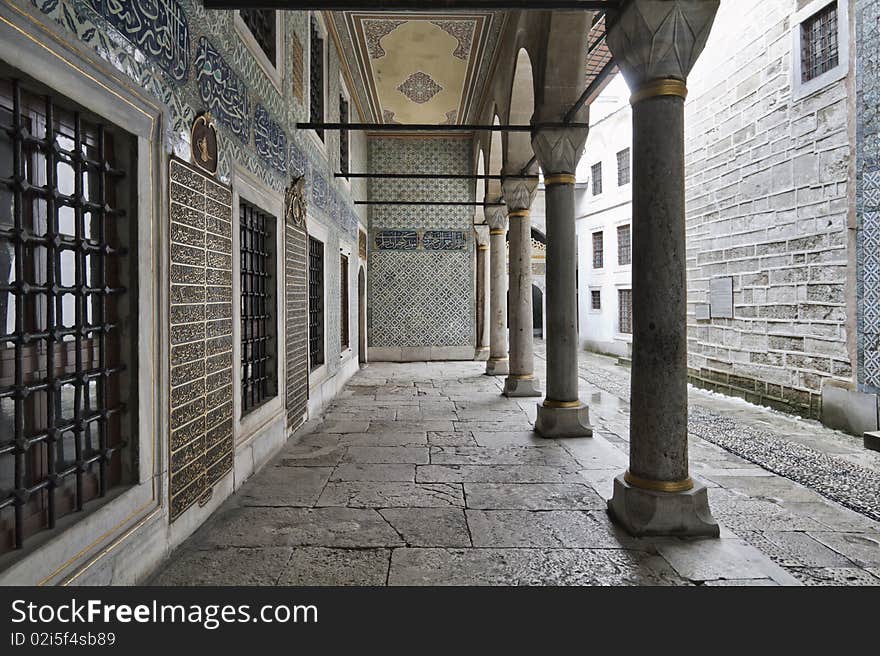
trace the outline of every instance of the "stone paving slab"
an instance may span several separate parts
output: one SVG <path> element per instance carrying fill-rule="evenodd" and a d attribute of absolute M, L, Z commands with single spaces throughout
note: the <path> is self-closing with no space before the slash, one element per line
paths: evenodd
<path fill-rule="evenodd" d="M 595 585 L 880 585 L 880 524 L 827 498 L 809 484 L 793 482 L 694 433 L 689 440 L 692 472 L 709 486 L 711 509 L 722 525 L 721 540 L 634 540 L 610 522 L 604 507 L 614 478 L 628 466 L 628 372 L 606 358 L 581 354 L 581 398 L 590 403 L 594 438 L 549 441 L 532 432 L 537 399 L 508 399 L 500 395 L 502 379 L 484 376 L 484 363 L 374 363 L 354 376 L 321 420 L 312 420 L 170 557 L 150 581 L 165 584 L 329 585 L 518 584 Z M 828 440 L 827 456 L 867 468 L 873 461 L 848 442 L 813 423 L 781 417 L 771 412 L 692 391 L 692 397 L 710 412 L 728 417 L 726 432 L 745 426 L 766 443 L 790 435 L 799 448 L 819 449 Z M 536 375 L 544 377 L 539 341 Z M 708 413 L 702 426 L 712 426 Z"/>

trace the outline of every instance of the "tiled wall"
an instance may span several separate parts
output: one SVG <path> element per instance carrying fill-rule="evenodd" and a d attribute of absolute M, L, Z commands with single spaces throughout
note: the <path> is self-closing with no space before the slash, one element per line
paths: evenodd
<path fill-rule="evenodd" d="M 308 263 L 308 241 L 304 226 L 299 226 L 291 220 L 287 220 L 285 227 L 285 303 L 286 341 L 285 350 L 287 382 L 286 387 L 287 426 L 291 429 L 298 427 L 302 422 L 307 410 L 308 396 L 309 344 L 307 271 Z"/>
<path fill-rule="evenodd" d="M 863 391 L 878 393 L 880 389 L 880 4 L 872 0 L 856 0 L 856 103 L 856 197 L 859 259 L 858 294 L 859 329 L 858 334 L 859 372 L 858 381 Z"/>
<path fill-rule="evenodd" d="M 473 233 L 474 207 L 426 206 L 373 206 L 370 219 L 369 342 L 371 347 L 387 348 L 436 347 L 466 347 L 474 344 Z M 372 138 L 368 141 L 370 171 L 393 173 L 471 173 L 471 143 L 468 139 L 400 137 Z M 428 178 L 415 180 L 374 179 L 370 181 L 369 196 L 371 200 L 474 201 L 473 183 L 466 180 L 440 180 Z M 447 240 L 437 241 L 430 232 L 445 231 Z M 397 246 L 390 237 L 401 236 Z"/>

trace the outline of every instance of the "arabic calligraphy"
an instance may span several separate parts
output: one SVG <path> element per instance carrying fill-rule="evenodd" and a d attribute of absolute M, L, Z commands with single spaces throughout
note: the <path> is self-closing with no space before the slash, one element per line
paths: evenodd
<path fill-rule="evenodd" d="M 384 230 L 376 233 L 375 238 L 375 242 L 377 250 L 417 250 L 418 246 L 418 232 L 414 230 Z"/>
<path fill-rule="evenodd" d="M 440 231 L 425 231 L 423 238 L 423 246 L 424 250 L 439 251 L 464 250 L 467 243 L 466 234 L 461 231 L 456 231 L 442 230 Z"/>
<path fill-rule="evenodd" d="M 186 79 L 189 67 L 189 54 L 190 34 L 186 16 L 181 6 L 174 0 L 92 0 L 92 7 L 130 41 L 157 62 L 159 66 L 175 80 L 182 81 Z"/>
<path fill-rule="evenodd" d="M 200 97 L 216 120 L 220 122 L 245 144 L 249 142 L 250 121 L 249 117 L 250 103 L 245 84 L 223 59 L 219 53 L 205 37 L 200 37 L 195 64 Z"/>
<path fill-rule="evenodd" d="M 261 104 L 257 104 L 254 117 L 254 142 L 258 154 L 268 164 L 280 172 L 287 172 L 287 137 L 280 125 L 272 119 L 268 112 Z"/>

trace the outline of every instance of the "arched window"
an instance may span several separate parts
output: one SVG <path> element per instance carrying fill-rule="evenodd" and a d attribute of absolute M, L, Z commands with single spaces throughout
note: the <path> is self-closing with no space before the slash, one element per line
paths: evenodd
<path fill-rule="evenodd" d="M 322 28 L 317 17 L 312 15 L 310 21 L 310 122 L 319 123 L 325 121 L 325 43 Z M 315 130 L 318 136 L 323 142 L 324 138 L 324 130 Z"/>

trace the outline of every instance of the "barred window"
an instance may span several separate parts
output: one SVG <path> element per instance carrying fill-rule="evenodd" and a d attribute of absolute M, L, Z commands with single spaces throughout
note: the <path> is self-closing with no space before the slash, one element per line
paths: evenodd
<path fill-rule="evenodd" d="M 56 526 L 61 519 L 95 505 L 111 490 L 134 481 L 136 418 L 130 407 L 136 395 L 135 336 L 128 318 L 135 314 L 135 258 L 130 253 L 137 242 L 131 171 L 135 170 L 133 138 L 59 97 L 46 96 L 25 82 L 0 79 L 0 553 L 23 548 L 28 538 Z"/>
<path fill-rule="evenodd" d="M 601 310 L 601 290 L 591 290 L 591 310 Z"/>
<path fill-rule="evenodd" d="M 341 346 L 342 350 L 348 349 L 350 344 L 349 313 L 349 258 L 343 254 L 340 258 L 340 305 L 341 327 Z"/>
<path fill-rule="evenodd" d="M 309 342 L 310 368 L 315 369 L 324 363 L 324 271 L 324 244 L 320 241 L 309 236 L 309 278 L 308 282 L 309 304 Z"/>
<path fill-rule="evenodd" d="M 310 121 L 314 123 L 320 123 L 325 120 L 324 111 L 324 41 L 316 18 L 312 15 L 310 25 Z M 324 139 L 324 130 L 316 130 L 318 135 L 323 142 Z"/>
<path fill-rule="evenodd" d="M 627 148 L 617 153 L 617 168 L 618 186 L 623 186 L 630 183 L 631 176 L 630 169 L 630 149 Z"/>
<path fill-rule="evenodd" d="M 602 193 L 602 164 L 600 162 L 595 164 L 591 167 L 592 177 L 592 190 L 593 197 Z"/>
<path fill-rule="evenodd" d="M 239 14 L 259 46 L 273 66 L 277 67 L 276 36 L 277 23 L 275 10 L 257 9 L 240 9 Z"/>
<path fill-rule="evenodd" d="M 348 179 L 349 167 L 349 130 L 340 130 L 340 172 L 344 174 Z M 340 123 L 347 124 L 349 121 L 349 104 L 345 96 L 340 93 L 339 102 L 339 117 Z"/>
<path fill-rule="evenodd" d="M 631 264 L 631 232 L 630 225 L 624 225 L 617 228 L 618 254 L 618 264 L 622 266 Z"/>
<path fill-rule="evenodd" d="M 837 18 L 837 1 L 830 4 L 803 22 L 801 26 L 802 34 L 801 40 L 802 44 L 802 82 L 807 82 L 836 67 L 839 61 Z"/>
<path fill-rule="evenodd" d="M 618 331 L 623 334 L 632 334 L 632 289 L 618 290 Z"/>
<path fill-rule="evenodd" d="M 604 236 L 602 231 L 593 233 L 592 237 L 593 255 L 593 268 L 600 269 L 604 267 Z"/>
<path fill-rule="evenodd" d="M 240 202 L 240 294 L 241 316 L 241 383 L 242 417 L 277 394 L 277 369 L 274 355 L 276 339 L 275 277 L 273 273 L 274 229 L 275 218 L 244 201 Z"/>

